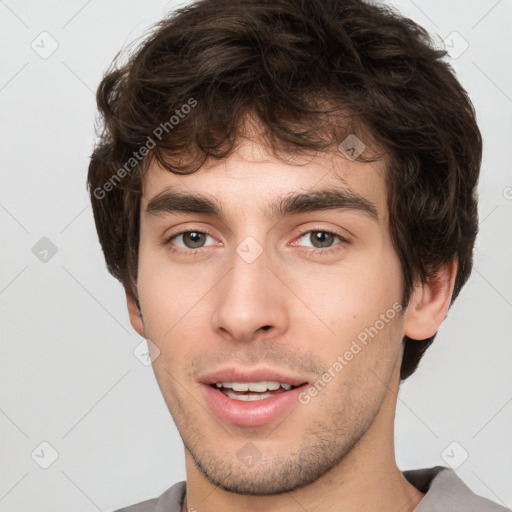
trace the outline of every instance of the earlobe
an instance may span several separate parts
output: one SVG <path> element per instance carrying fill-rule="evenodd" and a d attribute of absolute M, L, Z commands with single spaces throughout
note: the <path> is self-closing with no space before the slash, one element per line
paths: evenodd
<path fill-rule="evenodd" d="M 128 311 L 131 325 L 135 330 L 141 337 L 146 338 L 144 331 L 144 325 L 143 321 L 142 314 L 138 306 L 137 301 L 132 292 L 128 290 L 125 290 Z"/>
<path fill-rule="evenodd" d="M 432 279 L 417 286 L 412 293 L 411 299 L 405 313 L 404 330 L 404 335 L 412 339 L 421 340 L 429 338 L 435 335 L 446 315 L 450 305 L 457 271 L 457 262 L 454 260 L 444 264 Z"/>

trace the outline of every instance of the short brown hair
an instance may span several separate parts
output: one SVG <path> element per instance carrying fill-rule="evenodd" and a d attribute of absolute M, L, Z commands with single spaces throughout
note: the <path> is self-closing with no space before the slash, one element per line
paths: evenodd
<path fill-rule="evenodd" d="M 143 174 L 152 160 L 174 173 L 195 173 L 209 158 L 222 159 L 233 151 L 247 115 L 254 114 L 264 127 L 268 147 L 280 147 L 289 151 L 324 150 L 340 143 L 342 134 L 350 133 L 349 126 L 364 126 L 375 147 L 381 147 L 388 159 L 386 180 L 391 238 L 400 260 L 404 279 L 403 306 L 407 305 L 414 285 L 433 277 L 444 262 L 459 261 L 452 301 L 456 298 L 471 273 L 473 247 L 478 228 L 476 189 L 481 161 L 482 142 L 471 101 L 446 60 L 446 51 L 436 47 L 424 29 L 388 7 L 352 0 L 200 0 L 172 13 L 159 23 L 123 66 L 113 63 L 98 88 L 97 101 L 103 127 L 89 164 L 88 183 L 97 230 L 109 271 L 137 298 L 136 288 L 141 187 Z M 412 374 L 434 336 L 425 340 L 405 340 L 401 380 Z M 342 112 L 345 132 L 332 120 L 339 119 Z"/>

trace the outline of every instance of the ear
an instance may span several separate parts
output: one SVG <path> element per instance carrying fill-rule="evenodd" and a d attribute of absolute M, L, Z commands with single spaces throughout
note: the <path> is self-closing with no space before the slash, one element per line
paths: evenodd
<path fill-rule="evenodd" d="M 127 289 L 125 289 L 127 304 L 128 311 L 131 325 L 135 330 L 141 337 L 146 338 L 144 330 L 144 326 L 142 314 L 137 304 L 137 301 L 134 296 L 132 292 Z"/>
<path fill-rule="evenodd" d="M 423 340 L 431 337 L 435 335 L 446 315 L 450 305 L 458 266 L 456 260 L 444 264 L 439 270 L 437 274 L 428 281 L 417 286 L 412 293 L 411 299 L 405 313 L 404 330 L 404 335 L 412 339 Z"/>

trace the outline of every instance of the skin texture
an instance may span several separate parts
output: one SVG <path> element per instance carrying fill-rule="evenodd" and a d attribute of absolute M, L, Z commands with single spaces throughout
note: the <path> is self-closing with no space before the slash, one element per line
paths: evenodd
<path fill-rule="evenodd" d="M 353 511 L 358 510 L 411 511 L 424 495 L 405 480 L 395 463 L 393 432 L 403 335 L 422 340 L 436 332 L 449 306 L 457 264 L 445 264 L 435 282 L 418 285 L 407 308 L 393 318 L 306 404 L 295 403 L 288 416 L 261 427 L 241 427 L 222 421 L 211 412 L 201 393 L 198 378 L 228 362 L 246 367 L 270 367 L 303 377 L 304 382 L 314 383 L 351 347 L 352 341 L 402 299 L 401 268 L 389 235 L 384 176 L 386 162 L 363 163 L 347 159 L 339 152 L 294 155 L 292 164 L 273 158 L 255 137 L 243 139 L 238 149 L 223 161 L 209 162 L 191 176 L 177 176 L 152 164 L 145 177 L 141 208 L 138 286 L 141 313 L 130 293 L 126 293 L 132 326 L 161 351 L 153 362 L 156 379 L 185 445 L 187 481 L 186 507 L 199 511 Z M 374 203 L 379 219 L 355 210 L 321 210 L 271 220 L 264 214 L 267 202 L 294 192 L 307 192 L 332 187 L 348 189 Z M 205 195 L 221 204 L 225 219 L 202 214 L 145 214 L 149 199 L 168 189 Z M 264 250 L 254 262 L 248 263 L 235 252 L 238 245 L 250 235 Z M 335 231 L 333 241 L 315 253 L 311 231 Z M 260 456 L 252 467 L 244 466 L 238 454 L 250 442 Z M 202 248 L 195 249 L 187 235 L 171 237 L 185 231 L 209 231 Z"/>

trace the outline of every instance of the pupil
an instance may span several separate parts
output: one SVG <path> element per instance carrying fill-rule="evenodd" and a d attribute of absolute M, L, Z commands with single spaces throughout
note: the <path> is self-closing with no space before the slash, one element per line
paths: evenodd
<path fill-rule="evenodd" d="M 333 236 L 332 234 L 325 232 L 318 231 L 314 231 L 313 233 L 312 231 L 312 238 L 313 236 L 312 242 L 315 247 L 319 246 L 315 244 L 320 244 L 319 247 L 327 247 L 331 245 Z"/>
<path fill-rule="evenodd" d="M 194 232 L 188 232 L 184 237 L 185 243 L 188 247 L 193 248 L 201 247 L 205 240 L 201 238 L 204 237 L 204 233 Z"/>

